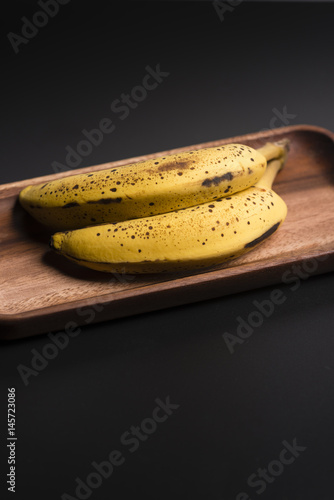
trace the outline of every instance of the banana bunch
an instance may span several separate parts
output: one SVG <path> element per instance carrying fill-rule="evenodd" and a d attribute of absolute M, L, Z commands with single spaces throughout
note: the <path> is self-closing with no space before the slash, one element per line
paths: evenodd
<path fill-rule="evenodd" d="M 26 187 L 20 192 L 19 199 L 23 207 L 36 219 L 54 230 L 61 230 L 51 237 L 50 246 L 56 251 L 80 265 L 105 272 L 130 273 L 145 273 L 166 272 L 207 267 L 237 257 L 250 250 L 273 233 L 285 219 L 287 212 L 286 204 L 271 188 L 274 178 L 285 162 L 287 151 L 287 140 L 280 143 L 268 143 L 257 150 L 239 143 L 190 151 L 85 174 L 74 175 L 45 183 Z"/>
<path fill-rule="evenodd" d="M 284 155 L 285 145 L 268 143 L 257 150 L 245 145 L 233 144 L 195 150 L 183 153 L 173 154 L 127 165 L 84 174 L 74 175 L 44 183 L 27 187 L 20 192 L 19 199 L 22 206 L 38 221 L 55 230 L 77 229 L 93 225 L 117 222 L 138 218 L 149 217 L 170 212 L 215 200 L 221 197 L 226 197 L 248 188 L 256 183 L 263 176 L 268 161 Z"/>

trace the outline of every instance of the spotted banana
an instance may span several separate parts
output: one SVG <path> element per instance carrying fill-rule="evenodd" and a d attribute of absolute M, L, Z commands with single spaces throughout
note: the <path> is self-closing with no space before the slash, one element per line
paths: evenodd
<path fill-rule="evenodd" d="M 114 222 L 156 215 L 192 206 L 228 196 L 251 186 L 259 180 L 265 171 L 267 161 L 281 156 L 284 152 L 284 144 L 267 143 L 257 150 L 241 144 L 230 144 L 178 153 L 126 165 L 89 173 L 74 175 L 40 184 L 27 187 L 20 192 L 19 198 L 23 207 L 38 221 L 56 230 L 74 229 L 102 223 Z"/>

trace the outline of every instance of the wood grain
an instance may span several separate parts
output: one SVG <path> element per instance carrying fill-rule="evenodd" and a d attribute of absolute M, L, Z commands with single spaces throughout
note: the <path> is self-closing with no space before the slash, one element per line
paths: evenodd
<path fill-rule="evenodd" d="M 292 270 L 292 266 L 316 258 L 308 263 L 313 275 L 334 269 L 334 154 L 333 133 L 318 127 L 302 125 L 260 132 L 161 152 L 52 175 L 12 183 L 0 186 L 0 256 L 1 262 L 0 295 L 0 330 L 2 339 L 14 339 L 49 331 L 64 330 L 66 323 L 72 321 L 79 325 L 87 323 L 87 319 L 99 321 L 158 309 L 238 292 L 282 281 L 283 273 Z M 279 231 L 253 251 L 227 264 L 201 271 L 164 275 L 129 276 L 104 274 L 80 267 L 53 253 L 48 247 L 50 232 L 27 215 L 18 203 L 18 192 L 27 185 L 83 172 L 93 171 L 176 152 L 237 142 L 259 147 L 269 140 L 275 141 L 285 137 L 290 138 L 291 148 L 286 166 L 276 179 L 274 189 L 288 204 L 288 216 Z"/>

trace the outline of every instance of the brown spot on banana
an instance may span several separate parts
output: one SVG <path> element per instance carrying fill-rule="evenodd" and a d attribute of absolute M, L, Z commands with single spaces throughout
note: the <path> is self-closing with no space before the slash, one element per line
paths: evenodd
<path fill-rule="evenodd" d="M 97 200 L 88 201 L 87 203 L 90 204 L 103 204 L 120 203 L 122 200 L 121 196 L 116 198 L 104 198 Z"/>
<path fill-rule="evenodd" d="M 184 169 L 188 168 L 193 165 L 193 160 L 180 160 L 182 161 L 175 160 L 177 161 L 168 162 L 164 161 L 162 165 L 157 169 L 160 171 L 175 171 L 175 169 Z"/>
<path fill-rule="evenodd" d="M 279 226 L 282 221 L 279 221 L 279 222 L 275 224 L 269 229 L 267 231 L 257 238 L 253 240 L 245 245 L 245 248 L 251 248 L 253 247 L 267 238 L 271 235 L 277 230 Z"/>
<path fill-rule="evenodd" d="M 227 173 L 220 176 L 216 176 L 210 179 L 211 178 L 206 179 L 202 182 L 202 186 L 209 187 L 210 187 L 213 185 L 217 186 L 220 183 L 227 180 L 227 181 L 231 181 L 234 177 L 235 176 L 231 173 L 233 172 L 227 172 Z"/>

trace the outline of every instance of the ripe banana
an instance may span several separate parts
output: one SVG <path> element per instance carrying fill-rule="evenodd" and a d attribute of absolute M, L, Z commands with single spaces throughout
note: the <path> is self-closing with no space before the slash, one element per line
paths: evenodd
<path fill-rule="evenodd" d="M 269 162 L 265 173 L 257 184 L 230 196 L 192 207 L 154 216 L 89 227 L 72 231 L 58 232 L 51 237 L 50 246 L 59 253 L 81 265 L 97 270 L 121 273 L 143 273 L 166 272 L 207 267 L 241 255 L 250 250 L 275 232 L 286 217 L 287 209 L 285 202 L 270 188 L 277 172 L 283 167 L 285 156 Z"/>
<path fill-rule="evenodd" d="M 74 175 L 45 183 L 29 186 L 21 191 L 19 197 L 22 206 L 38 221 L 56 230 L 74 229 L 102 223 L 115 222 L 160 214 L 206 202 L 246 189 L 258 181 L 264 173 L 267 161 L 281 156 L 284 152 L 284 145 L 269 143 L 257 150 L 248 146 L 233 144 L 168 155 L 115 168 L 106 169 L 92 173 Z"/>

